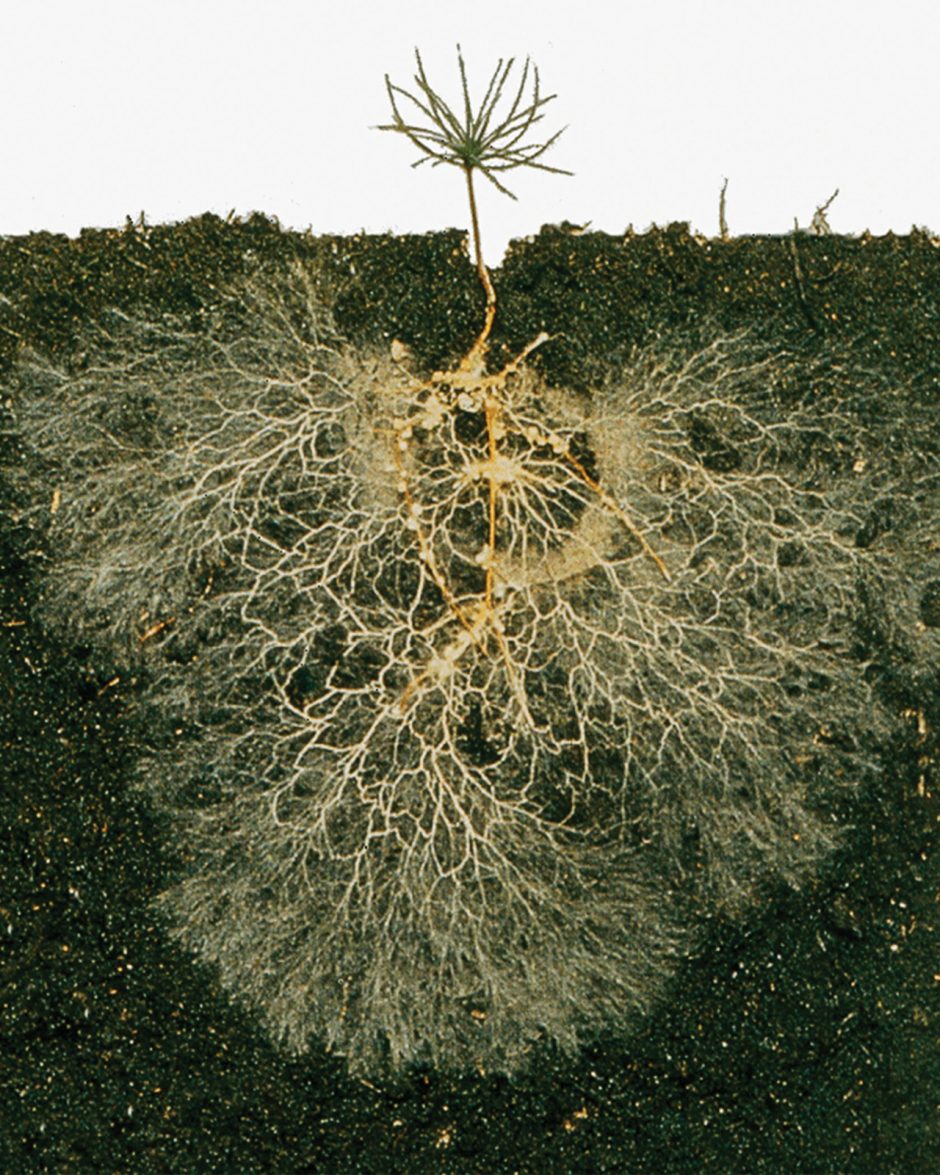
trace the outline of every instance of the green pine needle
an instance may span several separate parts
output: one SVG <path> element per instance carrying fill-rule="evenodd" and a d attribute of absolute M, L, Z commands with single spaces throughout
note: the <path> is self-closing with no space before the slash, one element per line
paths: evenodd
<path fill-rule="evenodd" d="M 463 57 L 458 44 L 458 57 L 463 98 L 463 118 L 459 117 L 429 83 L 419 51 L 415 50 L 417 69 L 415 79 L 417 94 L 393 84 L 387 74 L 385 79 L 394 119 L 393 123 L 376 128 L 403 133 L 423 154 L 412 166 L 417 166 L 430 160 L 433 167 L 445 162 L 468 171 L 477 169 L 504 194 L 516 198 L 497 177 L 496 173 L 519 167 L 531 167 L 552 173 L 570 175 L 569 171 L 542 163 L 540 159 L 563 133 L 563 128 L 541 143 L 525 143 L 526 134 L 543 118 L 542 108 L 556 95 L 541 96 L 538 69 L 526 59 L 517 88 L 507 112 L 497 121 L 496 109 L 513 68 L 514 59 L 500 59 L 491 77 L 482 101 L 476 109 L 472 106 Z M 401 112 L 402 99 L 410 102 L 427 121 L 423 123 L 408 121 Z M 531 91 L 526 99 L 526 90 L 531 76 Z"/>

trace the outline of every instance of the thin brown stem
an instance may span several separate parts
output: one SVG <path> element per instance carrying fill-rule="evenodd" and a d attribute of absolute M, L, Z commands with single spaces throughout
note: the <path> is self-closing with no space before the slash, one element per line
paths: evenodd
<path fill-rule="evenodd" d="M 498 482 L 495 470 L 498 453 L 497 434 L 497 422 L 500 410 L 499 403 L 492 395 L 488 395 L 485 404 L 489 462 L 488 485 L 488 548 L 486 553 L 485 576 L 485 601 L 487 609 L 492 609 L 494 578 L 494 565 L 496 546 Z"/>
<path fill-rule="evenodd" d="M 475 262 L 478 275 L 486 294 L 486 307 L 484 325 L 473 347 L 464 361 L 465 366 L 468 360 L 479 361 L 485 352 L 489 335 L 491 331 L 496 311 L 496 294 L 487 268 L 483 260 L 479 223 L 472 175 L 473 169 L 470 165 L 463 168 L 466 177 L 468 197 L 470 209 Z"/>

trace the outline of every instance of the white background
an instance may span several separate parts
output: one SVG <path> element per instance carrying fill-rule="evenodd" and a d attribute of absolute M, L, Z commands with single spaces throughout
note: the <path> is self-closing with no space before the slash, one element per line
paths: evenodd
<path fill-rule="evenodd" d="M 481 211 L 487 260 L 496 265 L 509 239 L 564 219 L 613 232 L 683 219 L 709 235 L 717 233 L 719 189 L 728 176 L 727 213 L 731 234 L 789 231 L 839 188 L 828 218 L 834 232 L 908 232 L 912 225 L 940 228 L 940 2 L 934 0 L 647 0 L 643 3 L 593 0 L 387 0 L 70 0 L 0 0 L 0 236 L 44 229 L 75 234 L 83 226 L 114 226 L 145 211 L 149 223 L 183 219 L 204 211 L 273 214 L 286 226 L 322 232 L 418 232 L 467 223 L 461 175 L 453 168 L 408 167 L 416 153 L 404 138 L 370 129 L 389 118 L 383 74 L 410 88 L 417 44 L 433 84 L 457 101 L 456 42 L 463 46 L 473 92 L 479 95 L 499 57 L 530 55 L 539 67 L 545 93 L 557 93 L 541 126 L 569 128 L 546 160 L 575 171 L 573 178 L 511 172 L 517 204 L 482 184 Z"/>

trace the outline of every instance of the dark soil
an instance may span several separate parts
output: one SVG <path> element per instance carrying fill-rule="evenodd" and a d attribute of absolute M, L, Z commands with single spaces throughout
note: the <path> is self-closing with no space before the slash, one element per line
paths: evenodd
<path fill-rule="evenodd" d="M 167 875 L 166 831 L 128 785 L 136 683 L 92 670 L 88 650 L 60 646 L 31 619 L 31 601 L 43 564 L 4 497 L 0 559 L 0 1172 L 153 1172 L 498 1173 L 924 1173 L 940 1169 L 940 869 L 938 865 L 940 670 L 911 682 L 901 671 L 886 684 L 898 722 L 880 785 L 854 809 L 847 845 L 808 892 L 773 894 L 744 925 L 717 925 L 707 949 L 685 967 L 639 1038 L 600 1041 L 575 1061 L 549 1058 L 522 1079 L 416 1073 L 394 1090 L 348 1079 L 339 1063 L 314 1051 L 297 1061 L 279 1055 L 250 1016 L 231 1006 L 211 973 L 166 941 L 149 907 Z M 620 238 L 551 228 L 514 246 L 498 274 L 497 346 L 516 351 L 544 328 L 554 336 L 536 360 L 552 382 L 581 388 L 635 344 L 679 326 L 689 333 L 748 328 L 811 355 L 834 342 L 936 411 L 940 430 L 940 242 L 922 231 L 903 237 L 798 236 L 705 240 L 678 226 Z M 84 323 L 110 304 L 200 316 L 220 288 L 259 260 L 294 254 L 316 258 L 335 290 L 339 328 L 354 341 L 404 341 L 426 363 L 438 364 L 469 346 L 481 320 L 482 298 L 458 231 L 412 238 L 289 235 L 259 214 L 242 223 L 207 216 L 179 225 L 0 240 L 0 371 L 26 343 L 69 357 Z M 924 624 L 934 623 L 939 604 L 929 593 L 921 605 Z"/>

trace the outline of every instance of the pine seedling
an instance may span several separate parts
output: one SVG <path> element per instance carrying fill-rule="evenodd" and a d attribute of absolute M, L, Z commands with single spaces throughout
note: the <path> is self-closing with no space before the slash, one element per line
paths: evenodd
<path fill-rule="evenodd" d="M 428 162 L 460 167 L 466 178 L 477 272 L 486 294 L 485 320 L 475 343 L 455 368 L 414 382 L 399 401 L 400 411 L 392 420 L 392 450 L 407 523 L 416 536 L 416 553 L 449 610 L 458 634 L 441 655 L 435 654 L 409 684 L 401 700 L 404 709 L 416 693 L 466 654 L 495 652 L 502 661 L 520 722 L 531 722 L 521 677 L 504 634 L 504 614 L 513 610 L 520 571 L 507 565 L 508 553 L 524 548 L 542 558 L 548 546 L 565 547 L 564 527 L 558 522 L 579 517 L 587 500 L 593 500 L 608 520 L 623 528 L 668 581 L 668 569 L 647 538 L 576 454 L 570 442 L 550 419 L 523 369 L 527 356 L 550 337 L 543 331 L 496 374 L 485 373 L 486 349 L 496 310 L 496 293 L 484 262 L 472 173 L 478 169 L 499 191 L 516 199 L 497 176 L 515 168 L 530 167 L 561 174 L 571 174 L 541 161 L 563 130 L 541 141 L 530 141 L 530 130 L 543 119 L 543 108 L 555 95 L 542 95 L 537 68 L 527 59 L 506 110 L 498 112 L 515 60 L 499 60 L 478 107 L 472 104 L 464 59 L 457 46 L 463 111 L 460 118 L 430 83 L 417 48 L 416 94 L 385 80 L 394 121 L 379 128 L 404 134 L 422 153 L 412 167 Z M 478 523 L 458 536 L 453 517 L 442 513 L 424 487 L 445 485 L 453 476 L 455 496 L 477 500 Z M 453 426 L 461 415 L 478 419 L 478 439 L 470 441 Z M 473 581 L 459 564 L 469 562 L 480 568 L 476 592 L 460 591 Z M 450 433 L 458 443 L 442 449 L 438 441 L 429 446 L 418 438 Z M 406 100 L 426 119 L 424 123 L 406 121 L 401 109 Z M 455 566 L 452 551 L 462 551 Z"/>
<path fill-rule="evenodd" d="M 499 59 L 479 106 L 473 107 L 464 60 L 458 45 L 458 57 L 464 114 L 460 117 L 429 82 L 419 51 L 416 47 L 416 94 L 392 83 L 387 74 L 385 79 L 394 121 L 377 128 L 404 134 L 422 154 L 411 166 L 448 164 L 460 168 L 465 174 L 476 267 L 486 295 L 486 316 L 484 326 L 469 357 L 481 357 L 495 317 L 496 293 L 483 258 L 473 175 L 477 169 L 504 195 L 517 199 L 498 176 L 508 171 L 528 167 L 556 174 L 571 175 L 570 171 L 544 163 L 541 157 L 551 148 L 566 128 L 562 128 L 540 143 L 527 140 L 531 130 L 544 118 L 544 107 L 556 96 L 541 94 L 538 69 L 527 58 L 508 110 L 498 110 L 515 61 Z M 402 113 L 402 105 L 409 102 L 426 121 L 412 123 Z M 531 91 L 526 89 L 531 78 Z"/>

